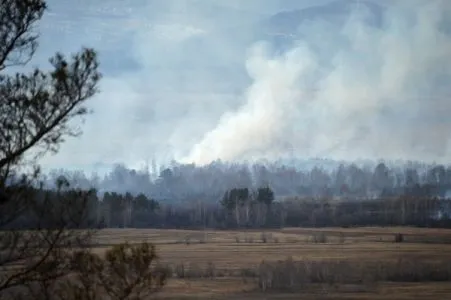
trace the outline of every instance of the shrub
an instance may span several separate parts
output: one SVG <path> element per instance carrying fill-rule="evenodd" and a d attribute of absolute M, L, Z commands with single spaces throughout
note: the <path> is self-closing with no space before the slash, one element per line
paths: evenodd
<path fill-rule="evenodd" d="M 121 299 L 132 298 L 137 299 L 142 298 L 161 289 L 166 284 L 167 275 L 164 269 L 160 268 L 154 268 L 155 261 L 158 258 L 154 246 L 144 242 L 138 245 L 121 244 L 113 247 L 106 252 L 103 262 L 99 267 L 99 276 L 103 287 L 108 294 L 114 299 Z"/>
<path fill-rule="evenodd" d="M 201 268 L 198 264 L 194 263 L 187 264 L 181 263 L 175 266 L 174 271 L 175 275 L 179 278 L 210 278 L 221 277 L 222 272 L 218 271 L 215 266 L 212 262 L 208 262 L 204 268 Z"/>
<path fill-rule="evenodd" d="M 396 233 L 398 234 L 395 234 L 395 243 L 402 243 L 404 240 L 404 235 L 400 233 Z"/>
<path fill-rule="evenodd" d="M 262 261 L 257 270 L 258 278 L 258 286 L 263 291 L 275 290 L 280 291 L 295 291 L 304 289 L 310 284 L 315 283 L 331 285 L 339 284 L 370 285 L 374 283 L 383 281 L 402 282 L 451 281 L 451 262 L 447 261 L 439 261 L 435 262 L 427 261 L 419 261 L 415 259 L 400 259 L 396 262 L 387 261 L 383 262 L 369 261 L 371 262 L 361 262 L 346 260 L 314 261 L 295 261 L 291 258 L 287 258 L 285 261 L 269 262 Z"/>
<path fill-rule="evenodd" d="M 246 236 L 245 239 L 245 243 L 253 243 L 254 242 L 254 238 L 251 236 Z"/>
<path fill-rule="evenodd" d="M 326 234 L 323 232 L 317 232 L 319 233 L 314 233 L 312 236 L 312 242 L 315 243 L 326 243 L 328 242 L 328 238 Z"/>
<path fill-rule="evenodd" d="M 206 267 L 204 276 L 207 278 L 211 278 L 212 279 L 216 277 L 216 270 L 215 266 L 212 262 L 208 262 Z"/>
<path fill-rule="evenodd" d="M 131 245 L 124 243 L 119 245 L 114 246 L 105 253 L 104 257 L 85 251 L 75 253 L 71 262 L 74 269 L 74 274 L 64 280 L 58 282 L 54 297 L 49 299 L 102 299 L 102 295 L 108 295 L 109 299 L 143 299 L 154 293 L 159 291 L 166 283 L 166 279 L 172 275 L 172 271 L 164 266 L 156 264 L 157 257 L 155 249 L 153 245 L 147 243 L 143 243 L 136 245 Z"/>
<path fill-rule="evenodd" d="M 179 278 L 185 278 L 185 273 L 186 269 L 184 263 L 180 263 L 175 266 L 174 271 L 175 275 Z"/>
<path fill-rule="evenodd" d="M 267 243 L 268 239 L 268 236 L 266 232 L 262 232 L 260 235 L 260 240 L 261 238 L 262 243 Z"/>
<path fill-rule="evenodd" d="M 339 238 L 339 242 L 340 244 L 344 244 L 346 240 L 345 234 L 344 233 L 340 233 Z"/>

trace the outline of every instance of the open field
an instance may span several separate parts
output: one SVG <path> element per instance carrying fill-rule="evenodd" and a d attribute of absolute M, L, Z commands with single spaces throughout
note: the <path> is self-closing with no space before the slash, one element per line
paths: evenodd
<path fill-rule="evenodd" d="M 427 282 L 423 280 L 417 283 L 391 282 L 380 282 L 361 285 L 343 284 L 310 284 L 299 293 L 273 292 L 264 293 L 259 290 L 255 278 L 245 276 L 246 272 L 257 269 L 262 260 L 273 262 L 291 257 L 295 261 L 323 262 L 332 261 L 348 261 L 352 264 L 373 263 L 396 264 L 400 259 L 417 262 L 436 262 L 440 264 L 451 264 L 451 230 L 411 228 L 334 228 L 316 229 L 289 228 L 280 230 L 255 231 L 198 231 L 142 229 L 107 229 L 100 232 L 97 239 L 99 246 L 94 249 L 99 253 L 104 252 L 108 245 L 127 241 L 131 243 L 146 241 L 155 243 L 162 263 L 171 265 L 173 270 L 180 269 L 181 265 L 188 269 L 204 270 L 212 267 L 216 275 L 207 278 L 191 275 L 173 277 L 160 295 L 159 299 L 299 299 L 301 293 L 303 299 L 451 299 L 451 281 Z M 395 244 L 395 234 L 403 234 L 403 241 Z"/>

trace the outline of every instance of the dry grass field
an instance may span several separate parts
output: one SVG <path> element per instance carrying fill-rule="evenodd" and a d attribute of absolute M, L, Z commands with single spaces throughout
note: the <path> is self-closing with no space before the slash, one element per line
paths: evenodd
<path fill-rule="evenodd" d="M 173 277 L 157 299 L 375 299 L 451 299 L 451 282 L 394 283 L 390 282 L 377 283 L 361 286 L 312 284 L 301 292 L 292 293 L 278 292 L 260 292 L 254 279 L 243 275 L 246 270 L 256 270 L 263 259 L 268 262 L 282 260 L 292 256 L 293 261 L 302 260 L 314 261 L 347 260 L 359 264 L 365 262 L 396 262 L 400 259 L 409 259 L 419 261 L 451 262 L 451 230 L 408 228 L 353 228 L 345 229 L 337 228 L 315 229 L 288 228 L 280 230 L 254 231 L 198 231 L 142 229 L 110 229 L 100 231 L 97 240 L 98 246 L 94 251 L 102 253 L 109 245 L 126 241 L 133 243 L 147 241 L 156 245 L 161 258 L 161 262 L 180 269 L 181 265 L 188 269 L 203 270 L 209 268 L 214 268 L 216 276 L 209 278 L 197 278 L 201 276 Z M 403 242 L 395 244 L 395 236 L 399 233 L 403 234 Z"/>

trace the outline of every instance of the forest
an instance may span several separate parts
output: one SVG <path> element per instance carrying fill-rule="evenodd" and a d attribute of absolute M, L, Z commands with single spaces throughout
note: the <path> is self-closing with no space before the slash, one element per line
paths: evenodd
<path fill-rule="evenodd" d="M 99 174 L 86 175 L 83 171 L 53 170 L 41 179 L 46 187 L 55 188 L 54 182 L 61 176 L 67 179 L 73 187 L 85 189 L 94 188 L 102 195 L 108 191 L 122 194 L 129 193 L 136 195 L 141 193 L 156 200 L 174 203 L 184 203 L 192 201 L 217 202 L 227 190 L 234 188 L 248 188 L 253 189 L 269 185 L 278 199 L 289 197 L 363 199 L 371 199 L 381 197 L 393 197 L 408 194 L 420 196 L 436 196 L 444 199 L 451 188 L 451 167 L 438 164 L 431 165 L 411 162 L 403 163 L 348 163 L 325 160 L 306 160 L 289 164 L 280 162 L 270 163 L 255 163 L 251 164 L 214 162 L 205 166 L 196 166 L 192 164 L 178 164 L 174 162 L 168 167 L 145 167 L 140 170 L 130 169 L 123 165 L 117 164 L 101 178 Z"/>
<path fill-rule="evenodd" d="M 89 223 L 106 228 L 211 228 L 216 229 L 239 228 L 259 228 L 351 226 L 387 226 L 404 225 L 434 227 L 451 227 L 449 192 L 451 188 L 451 168 L 440 165 L 424 166 L 412 163 L 408 165 L 390 168 L 382 161 L 372 168 L 355 164 L 338 164 L 338 167 L 302 169 L 280 165 L 246 165 L 217 163 L 202 167 L 191 165 L 176 165 L 162 169 L 158 176 L 146 170 L 131 170 L 119 165 L 101 179 L 97 176 L 86 177 L 83 172 L 52 171 L 40 188 L 34 187 L 36 198 L 46 200 L 49 207 L 55 206 L 54 202 L 61 201 L 61 193 L 74 193 L 73 189 L 81 191 L 90 191 L 88 205 Z M 14 226 L 33 227 L 33 218 L 24 216 L 22 221 L 17 220 Z M 51 184 L 53 182 L 65 182 L 70 188 L 65 189 Z"/>

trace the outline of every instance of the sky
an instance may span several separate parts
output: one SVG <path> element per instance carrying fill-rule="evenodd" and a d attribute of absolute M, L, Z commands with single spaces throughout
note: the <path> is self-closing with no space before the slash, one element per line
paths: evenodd
<path fill-rule="evenodd" d="M 93 112 L 83 122 L 83 135 L 75 139 L 68 139 L 58 154 L 46 156 L 41 162 L 44 168 L 70 168 L 90 170 L 119 163 L 136 168 L 153 159 L 163 163 L 173 159 L 183 162 L 204 164 L 216 159 L 232 161 L 253 158 L 276 159 L 294 152 L 303 157 L 326 156 L 339 159 L 392 158 L 444 161 L 451 159 L 451 149 L 446 134 L 451 130 L 451 121 L 445 120 L 451 111 L 450 101 L 446 98 L 451 92 L 442 82 L 451 72 L 451 38 L 439 31 L 441 20 L 451 6 L 449 2 L 436 0 L 379 1 L 389 5 L 383 28 L 372 28 L 364 24 L 365 10 L 352 13 L 343 28 L 333 28 L 325 21 L 313 20 L 300 23 L 295 33 L 303 36 L 288 49 L 278 50 L 266 40 L 255 40 L 255 24 L 279 12 L 319 5 L 321 1 L 284 0 L 154 0 L 128 1 L 48 0 L 49 10 L 40 24 L 40 47 L 32 63 L 45 67 L 46 60 L 57 51 L 72 53 L 84 46 L 95 47 L 98 51 L 104 76 L 100 84 L 101 92 L 88 102 Z M 326 59 L 317 53 L 326 53 Z"/>

